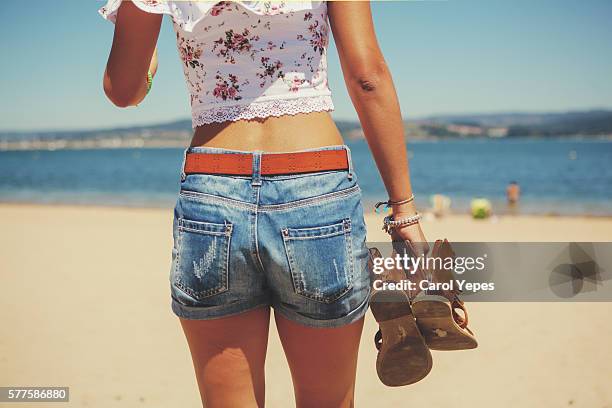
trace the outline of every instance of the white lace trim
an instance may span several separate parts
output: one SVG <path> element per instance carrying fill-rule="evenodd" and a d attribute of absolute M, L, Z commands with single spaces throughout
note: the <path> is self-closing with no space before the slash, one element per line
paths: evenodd
<path fill-rule="evenodd" d="M 285 115 L 293 115 L 301 113 L 306 113 L 326 111 L 333 111 L 334 107 L 331 96 L 327 95 L 296 98 L 291 100 L 281 99 L 256 102 L 252 102 L 247 105 L 237 105 L 212 108 L 192 115 L 192 127 L 213 123 L 219 123 L 227 121 L 234 121 L 246 119 L 263 118 L 272 116 L 277 117 Z"/>

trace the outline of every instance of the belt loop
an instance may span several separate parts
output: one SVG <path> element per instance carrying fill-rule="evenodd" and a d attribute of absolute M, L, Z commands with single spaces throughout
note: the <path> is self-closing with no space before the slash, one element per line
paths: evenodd
<path fill-rule="evenodd" d="M 183 159 L 181 167 L 181 180 L 182 182 L 186 180 L 185 166 L 186 162 L 186 157 L 188 149 L 189 148 L 185 148 L 183 152 Z"/>
<path fill-rule="evenodd" d="M 344 145 L 344 149 L 346 150 L 348 165 L 348 179 L 351 180 L 353 179 L 353 173 L 354 171 L 352 161 L 352 157 L 350 149 L 347 145 Z"/>
<path fill-rule="evenodd" d="M 261 164 L 262 152 L 260 151 L 255 151 L 254 153 L 253 151 L 252 170 L 252 186 L 261 186 Z"/>

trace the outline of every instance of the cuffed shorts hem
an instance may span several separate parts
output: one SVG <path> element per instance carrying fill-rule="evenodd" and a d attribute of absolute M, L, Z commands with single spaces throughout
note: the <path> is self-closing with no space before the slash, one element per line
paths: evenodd
<path fill-rule="evenodd" d="M 181 318 L 193 320 L 209 320 L 233 316 L 260 308 L 261 307 L 270 306 L 269 298 L 265 296 L 255 298 L 235 303 L 215 306 L 198 307 L 196 306 L 188 306 L 181 304 L 172 298 L 171 307 L 174 314 Z"/>
<path fill-rule="evenodd" d="M 364 317 L 367 312 L 369 304 L 369 296 L 366 296 L 363 302 L 355 309 L 343 316 L 332 319 L 317 319 L 309 317 L 279 305 L 273 305 L 274 310 L 279 313 L 284 317 L 296 323 L 311 327 L 320 328 L 336 328 L 345 326 L 355 322 Z"/>

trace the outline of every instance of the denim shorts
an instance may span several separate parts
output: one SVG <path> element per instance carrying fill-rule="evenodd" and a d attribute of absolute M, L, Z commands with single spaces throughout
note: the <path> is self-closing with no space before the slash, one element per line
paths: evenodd
<path fill-rule="evenodd" d="M 180 192 L 174 210 L 172 264 L 170 273 L 171 307 L 176 316 L 188 319 L 213 319 L 234 315 L 268 305 L 291 321 L 314 327 L 337 327 L 351 323 L 363 317 L 367 310 L 371 287 L 361 193 L 352 164 L 348 145 L 337 145 L 308 150 L 346 150 L 349 158 L 349 169 L 341 170 L 267 176 L 260 174 L 261 151 L 252 152 L 204 147 L 189 147 L 184 152 L 231 153 L 249 153 L 253 155 L 252 175 L 245 176 L 206 174 L 184 174 L 184 161 L 181 176 Z"/>

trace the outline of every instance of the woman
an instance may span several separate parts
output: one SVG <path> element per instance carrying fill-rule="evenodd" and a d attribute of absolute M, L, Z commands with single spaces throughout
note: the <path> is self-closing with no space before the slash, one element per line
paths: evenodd
<path fill-rule="evenodd" d="M 271 307 L 293 379 L 298 407 L 352 407 L 358 348 L 370 292 L 361 195 L 348 150 L 329 113 L 334 110 L 327 81 L 326 62 L 329 28 L 333 33 L 347 87 L 386 188 L 395 218 L 415 216 L 400 109 L 392 79 L 377 43 L 368 2 L 166 2 L 151 0 L 111 1 L 99 12 L 115 24 L 114 39 L 104 77 L 104 90 L 113 104 L 122 107 L 138 105 L 147 93 L 157 68 L 156 45 L 163 13 L 172 16 L 192 106 L 194 134 L 181 169 L 181 191 L 175 208 L 173 261 L 170 275 L 173 311 L 178 315 L 190 348 L 203 404 L 208 407 L 245 407 L 264 406 L 264 369 Z M 400 238 L 414 244 L 426 242 L 417 217 L 414 221 L 394 229 Z"/>

